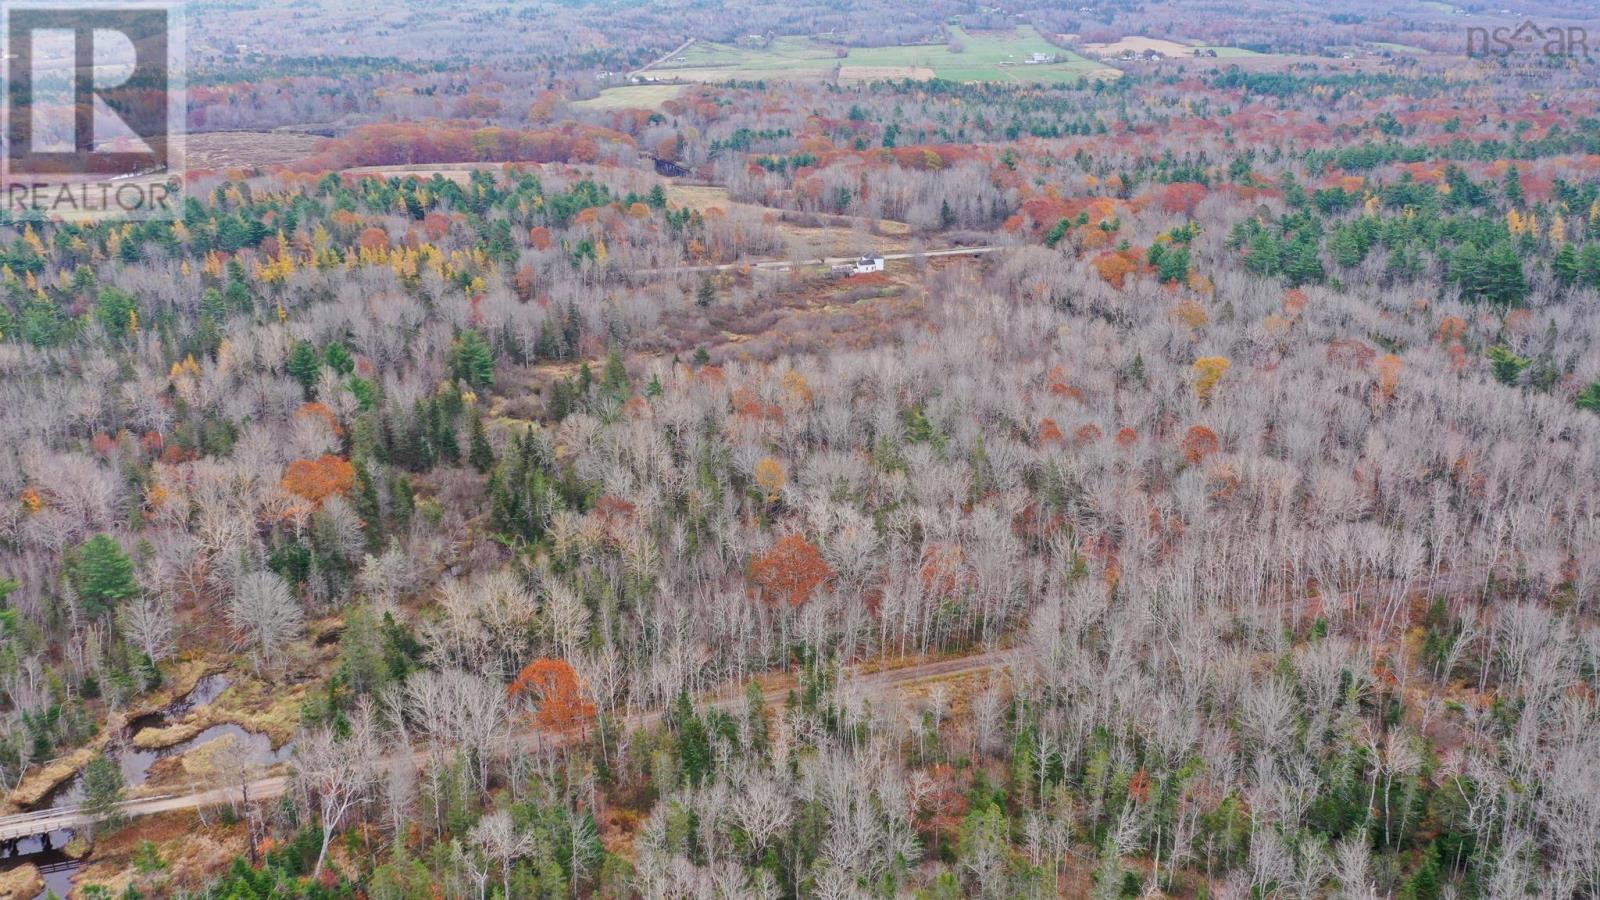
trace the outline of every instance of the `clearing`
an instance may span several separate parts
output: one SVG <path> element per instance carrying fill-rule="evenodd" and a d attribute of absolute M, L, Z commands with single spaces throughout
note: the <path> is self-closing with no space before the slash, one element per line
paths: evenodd
<path fill-rule="evenodd" d="M 215 132 L 191 133 L 185 137 L 185 164 L 189 170 L 221 170 L 235 167 L 248 169 L 294 162 L 311 154 L 316 145 L 325 139 L 316 135 L 288 132 L 223 131 Z"/>
<path fill-rule="evenodd" d="M 1090 55 L 1099 58 L 1114 58 L 1126 52 L 1137 54 L 1153 51 L 1169 57 L 1192 55 L 1195 47 L 1187 42 L 1139 36 L 1125 36 L 1114 42 L 1106 43 L 1085 43 L 1082 48 Z"/>
<path fill-rule="evenodd" d="M 1003 32 L 970 32 L 955 27 L 951 43 L 848 48 L 825 45 L 807 37 L 779 37 L 763 48 L 697 42 L 680 53 L 650 66 L 649 73 L 656 77 L 686 81 L 837 79 L 850 82 L 909 78 L 919 80 L 932 78 L 968 82 L 1071 82 L 1083 77 L 1118 77 L 1120 72 L 1050 43 L 1030 25 Z M 1030 63 L 1035 54 L 1051 62 Z"/>
<path fill-rule="evenodd" d="M 572 106 L 577 108 L 602 110 L 632 108 L 647 109 L 658 109 L 664 102 L 675 98 L 681 94 L 682 86 L 672 84 L 639 84 L 608 88 L 601 91 L 598 97 L 572 102 Z"/>

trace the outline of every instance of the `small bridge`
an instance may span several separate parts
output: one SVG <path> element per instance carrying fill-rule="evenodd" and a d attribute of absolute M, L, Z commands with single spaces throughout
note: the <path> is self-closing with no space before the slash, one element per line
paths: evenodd
<path fill-rule="evenodd" d="M 52 849 L 50 835 L 55 832 L 78 829 L 93 822 L 94 818 L 82 811 L 80 807 L 72 806 L 29 812 L 0 818 L 0 858 L 17 856 L 22 841 L 34 837 L 40 838 L 44 850 Z"/>
<path fill-rule="evenodd" d="M 243 787 L 201 789 L 189 794 L 171 793 L 122 801 L 116 808 L 116 814 L 126 820 L 158 813 L 279 797 L 287 791 L 290 780 L 283 776 L 272 776 L 253 781 Z M 0 818 L 0 858 L 14 855 L 22 841 L 35 837 L 41 837 L 45 849 L 49 849 L 49 835 L 56 832 L 81 829 L 103 818 L 89 812 L 81 804 L 21 813 Z"/>
<path fill-rule="evenodd" d="M 672 160 L 656 157 L 652 157 L 656 174 L 666 177 L 682 177 L 690 174 L 690 170 Z"/>

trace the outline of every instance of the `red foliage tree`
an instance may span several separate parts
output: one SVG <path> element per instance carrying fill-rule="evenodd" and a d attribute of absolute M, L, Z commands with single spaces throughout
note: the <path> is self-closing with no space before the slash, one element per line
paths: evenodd
<path fill-rule="evenodd" d="M 1206 457 L 1218 451 L 1220 446 L 1217 436 L 1214 431 L 1204 425 L 1196 425 L 1189 428 L 1182 442 L 1182 448 L 1185 458 L 1192 463 L 1199 463 Z"/>
<path fill-rule="evenodd" d="M 1163 210 L 1170 214 L 1181 214 L 1187 216 L 1192 216 L 1197 205 L 1208 194 L 1205 186 L 1197 183 L 1183 182 L 1175 182 L 1166 186 L 1161 200 Z"/>
<path fill-rule="evenodd" d="M 816 548 L 801 535 L 796 533 L 787 535 L 776 542 L 773 547 L 755 561 L 751 569 L 751 579 L 769 601 L 786 603 L 794 608 L 805 602 L 816 588 L 832 578 L 833 572 Z"/>

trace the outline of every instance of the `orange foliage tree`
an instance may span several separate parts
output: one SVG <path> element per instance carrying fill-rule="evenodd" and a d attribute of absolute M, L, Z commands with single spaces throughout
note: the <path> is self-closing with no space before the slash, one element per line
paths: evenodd
<path fill-rule="evenodd" d="M 1403 364 L 1399 357 L 1393 354 L 1387 354 L 1377 359 L 1375 366 L 1378 374 L 1378 393 L 1380 402 L 1386 404 L 1392 399 L 1399 385 Z"/>
<path fill-rule="evenodd" d="M 833 572 L 816 548 L 800 534 L 792 533 L 780 539 L 751 566 L 751 579 L 769 601 L 780 602 L 796 607 L 805 602 L 816 588 L 832 578 Z"/>
<path fill-rule="evenodd" d="M 342 494 L 347 492 L 354 483 L 354 470 L 352 464 L 343 458 L 329 454 L 315 460 L 305 459 L 292 461 L 288 466 L 282 480 L 282 486 L 289 491 L 316 504 L 335 493 Z"/>
<path fill-rule="evenodd" d="M 526 693 L 539 704 L 533 720 L 541 728 L 562 733 L 581 727 L 595 713 L 595 707 L 583 699 L 575 672 L 568 662 L 556 658 L 538 658 L 527 664 L 508 688 L 508 694 L 514 700 Z"/>
<path fill-rule="evenodd" d="M 387 251 L 390 246 L 388 234 L 383 228 L 372 226 L 363 230 L 359 237 L 359 244 L 361 249 L 371 252 Z"/>
<path fill-rule="evenodd" d="M 1127 276 L 1138 270 L 1138 256 L 1133 250 L 1106 252 L 1097 257 L 1093 264 L 1097 272 L 1104 281 L 1116 288 L 1120 289 L 1124 286 Z"/>

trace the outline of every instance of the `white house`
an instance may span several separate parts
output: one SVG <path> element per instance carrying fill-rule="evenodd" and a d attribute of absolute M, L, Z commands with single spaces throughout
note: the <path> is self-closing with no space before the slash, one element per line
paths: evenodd
<path fill-rule="evenodd" d="M 853 274 L 860 274 L 883 271 L 885 266 L 885 258 L 880 255 L 876 256 L 862 256 L 856 262 L 853 269 Z"/>

